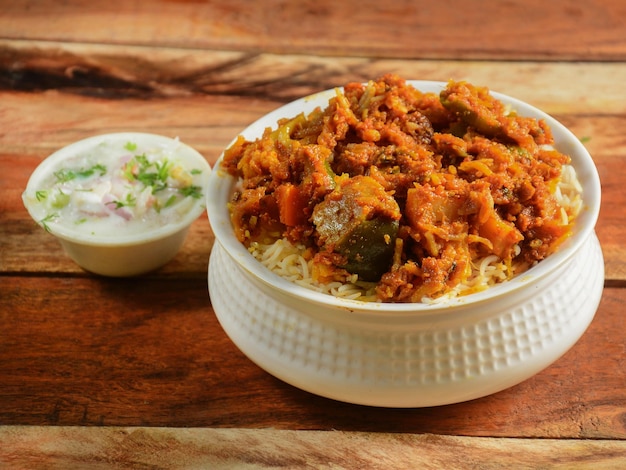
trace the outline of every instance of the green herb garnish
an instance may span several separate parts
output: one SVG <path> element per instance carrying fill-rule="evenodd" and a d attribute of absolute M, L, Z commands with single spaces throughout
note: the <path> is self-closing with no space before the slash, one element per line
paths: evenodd
<path fill-rule="evenodd" d="M 169 175 L 170 170 L 172 166 L 172 163 L 166 159 L 164 159 L 162 163 L 158 162 L 156 163 L 157 173 L 159 181 L 164 182 L 166 181 Z"/>
<path fill-rule="evenodd" d="M 162 162 L 151 163 L 144 153 L 140 155 L 135 155 L 132 160 L 127 163 L 124 169 L 123 176 L 130 181 L 138 181 L 147 187 L 152 187 L 152 194 L 167 188 L 167 181 L 172 163 L 166 159 Z"/>
<path fill-rule="evenodd" d="M 115 204 L 115 209 L 119 209 L 123 207 L 134 207 L 136 204 L 136 197 L 129 193 L 125 197 L 124 201 L 117 200 L 115 201 L 111 201 L 111 204 Z"/>
<path fill-rule="evenodd" d="M 69 169 L 62 169 L 54 173 L 54 175 L 60 183 L 68 182 L 77 178 L 86 178 L 91 176 L 97 172 L 99 172 L 101 177 L 105 174 L 107 170 L 105 166 L 101 164 L 97 164 L 92 167 L 88 169 L 75 170 Z"/>
<path fill-rule="evenodd" d="M 48 192 L 45 190 L 40 190 L 35 193 L 37 201 L 41 202 L 41 201 L 45 200 L 48 196 Z"/>
<path fill-rule="evenodd" d="M 50 228 L 48 224 L 48 223 L 53 221 L 54 220 L 59 217 L 59 213 L 51 213 L 44 218 L 39 221 L 40 223 L 47 232 L 51 232 Z"/>
<path fill-rule="evenodd" d="M 179 189 L 179 193 L 186 197 L 190 196 L 191 197 L 195 199 L 199 199 L 202 195 L 202 191 L 201 193 L 202 188 L 199 186 L 192 185 L 187 187 Z"/>

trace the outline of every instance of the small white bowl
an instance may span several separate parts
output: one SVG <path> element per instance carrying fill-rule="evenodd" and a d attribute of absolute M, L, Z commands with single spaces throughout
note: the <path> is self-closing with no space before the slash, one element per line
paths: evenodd
<path fill-rule="evenodd" d="M 23 202 L 33 219 L 57 238 L 70 258 L 87 271 L 105 276 L 122 277 L 139 275 L 157 269 L 173 258 L 182 246 L 190 226 L 205 210 L 206 187 L 211 169 L 204 157 L 195 150 L 176 139 L 148 133 L 126 132 L 94 136 L 71 144 L 51 154 L 33 171 L 23 195 Z M 129 155 L 147 149 L 176 160 L 186 171 L 194 170 L 193 184 L 201 188 L 202 196 L 191 199 L 177 215 L 165 221 L 159 214 L 149 226 L 126 232 L 123 227 L 101 232 L 95 231 L 91 232 L 76 224 L 68 223 L 59 217 L 46 221 L 46 209 L 38 196 L 54 172 L 58 172 L 68 160 L 84 157 L 90 159 L 92 152 L 122 152 L 124 145 L 130 142 L 137 146 L 137 152 L 128 151 Z"/>
<path fill-rule="evenodd" d="M 220 169 L 222 158 L 218 160 L 210 177 L 207 199 L 208 216 L 216 239 L 211 255 L 208 280 L 212 305 L 223 328 L 237 346 L 253 361 L 273 375 L 304 390 L 326 397 L 356 404 L 391 407 L 421 407 L 461 402 L 494 393 L 514 385 L 536 374 L 559 358 L 579 339 L 595 315 L 602 293 L 604 281 L 604 260 L 594 229 L 599 212 L 601 192 L 597 170 L 587 150 L 571 132 L 553 118 L 526 103 L 495 92 L 495 97 L 512 106 L 521 115 L 545 119 L 553 132 L 557 149 L 570 155 L 583 189 L 583 208 L 576 221 L 572 236 L 555 253 L 518 277 L 478 293 L 433 304 L 377 303 L 340 299 L 299 286 L 276 275 L 259 263 L 235 237 L 226 206 L 236 181 Z M 268 127 L 275 127 L 278 119 L 312 111 L 317 106 L 324 108 L 335 91 L 328 90 L 288 104 L 263 117 L 243 131 L 245 139 L 256 139 Z M 441 82 L 407 81 L 419 90 L 438 93 L 447 85 Z"/>

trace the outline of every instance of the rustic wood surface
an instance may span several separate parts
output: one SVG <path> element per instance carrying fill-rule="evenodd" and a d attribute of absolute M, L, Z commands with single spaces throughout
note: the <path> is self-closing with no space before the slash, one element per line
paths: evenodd
<path fill-rule="evenodd" d="M 421 464 L 423 468 L 487 468 L 516 467 L 615 468 L 626 465 L 626 245 L 626 132 L 626 6 L 622 2 L 518 1 L 485 3 L 478 0 L 439 2 L 303 1 L 299 2 L 187 1 L 124 2 L 46 1 L 1 2 L 0 20 L 0 466 L 62 468 L 91 464 L 97 468 L 169 468 L 193 466 L 384 468 Z M 594 321 L 578 343 L 552 366 L 525 382 L 497 394 L 466 403 L 421 409 L 386 409 L 357 406 L 317 397 L 282 383 L 248 361 L 223 333 L 211 308 L 205 280 L 213 237 L 207 217 L 197 219 L 181 252 L 163 269 L 134 280 L 104 279 L 85 273 L 65 256 L 58 243 L 30 220 L 20 198 L 31 171 L 51 152 L 75 140 L 109 131 L 146 131 L 177 137 L 198 149 L 211 164 L 239 131 L 263 114 L 292 99 L 351 81 L 371 79 L 390 71 L 415 80 L 466 79 L 532 103 L 558 118 L 583 140 L 596 161 L 604 189 L 597 231 L 605 257 L 606 277 L 604 294 Z"/>
<path fill-rule="evenodd" d="M 320 468 L 345 469 L 423 469 L 427 470 L 458 469 L 500 470 L 507 467 L 517 469 L 557 468 L 562 469 L 619 469 L 624 461 L 620 456 L 626 453 L 626 441 L 608 440 L 516 439 L 474 438 L 428 434 L 371 433 L 361 432 L 189 428 L 183 429 L 161 428 L 124 428 L 112 427 L 89 429 L 73 427 L 2 427 L 0 431 L 0 439 L 5 446 L 0 452 L 0 465 L 16 469 L 16 463 L 22 468 L 121 468 L 179 469 L 184 468 L 204 469 L 223 468 L 235 469 Z"/>

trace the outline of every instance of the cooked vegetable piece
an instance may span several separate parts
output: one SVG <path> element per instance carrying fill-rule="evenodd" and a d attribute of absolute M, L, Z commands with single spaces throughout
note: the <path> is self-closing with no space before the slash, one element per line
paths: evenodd
<path fill-rule="evenodd" d="M 385 191 L 381 184 L 369 176 L 357 176 L 352 178 L 339 176 L 337 186 L 313 211 L 313 219 L 318 235 L 318 243 L 328 251 L 339 253 L 345 257 L 346 261 L 341 267 L 367 281 L 376 281 L 388 269 L 393 259 L 394 247 L 399 225 L 400 211 L 396 200 Z"/>
<path fill-rule="evenodd" d="M 366 281 L 378 281 L 389 268 L 393 260 L 394 248 L 399 226 L 399 221 L 380 217 L 363 221 L 346 234 L 336 246 L 335 250 L 345 256 L 348 261 L 342 267 L 351 273 L 359 275 L 359 279 Z"/>
<path fill-rule="evenodd" d="M 514 255 L 514 250 L 517 244 L 523 240 L 522 234 L 516 229 L 514 225 L 501 219 L 495 211 L 491 211 L 490 215 L 484 223 L 479 227 L 479 235 L 492 242 L 492 252 L 504 260 L 510 260 Z"/>
<path fill-rule="evenodd" d="M 474 128 L 479 132 L 489 136 L 493 136 L 501 134 L 502 130 L 502 124 L 500 119 L 505 113 L 505 109 L 502 103 L 491 96 L 488 89 L 483 87 L 476 87 L 466 82 L 450 82 L 446 88 L 440 93 L 441 102 L 444 107 L 458 116 L 465 124 Z"/>
<path fill-rule="evenodd" d="M 295 158 L 296 173 L 300 175 L 302 191 L 311 199 L 320 200 L 335 187 L 335 174 L 331 168 L 330 161 L 332 158 L 332 153 L 328 148 L 317 145 L 308 145 L 301 147 Z"/>
<path fill-rule="evenodd" d="M 277 188 L 274 194 L 278 203 L 280 222 L 287 226 L 291 227 L 303 224 L 307 222 L 307 218 L 306 210 L 309 200 L 305 193 L 296 186 L 290 183 L 285 183 Z"/>
<path fill-rule="evenodd" d="M 276 233 L 280 233 L 279 212 L 275 197 L 266 194 L 266 188 L 260 186 L 259 188 L 249 189 L 234 193 L 233 200 L 229 205 L 231 212 L 231 219 L 236 236 L 243 243 L 248 243 L 254 241 L 265 242 L 274 237 Z"/>

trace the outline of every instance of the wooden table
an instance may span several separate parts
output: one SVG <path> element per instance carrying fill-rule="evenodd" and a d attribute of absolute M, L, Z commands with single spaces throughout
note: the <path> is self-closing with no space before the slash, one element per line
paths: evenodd
<path fill-rule="evenodd" d="M 626 104 L 626 6 L 610 0 L 482 2 L 372 1 L 182 1 L 45 1 L 2 2 L 0 28 L 0 468 L 50 468 L 174 468 L 196 466 L 379 468 L 454 468 L 549 467 L 618 468 L 626 463 L 626 323 L 622 305 L 626 299 Z M 214 162 L 226 144 L 253 120 L 293 98 L 353 81 L 374 78 L 391 71 L 412 79 L 464 79 L 525 100 L 557 117 L 585 142 L 597 165 L 603 185 L 603 203 L 597 230 L 606 262 L 605 291 L 595 319 L 580 341 L 556 363 L 527 381 L 495 395 L 460 404 L 422 409 L 379 409 L 341 403 L 308 394 L 270 376 L 243 356 L 221 330 L 210 305 L 206 277 L 213 236 L 206 216 L 197 220 L 183 249 L 172 262 L 156 272 L 136 279 L 105 279 L 88 274 L 69 261 L 56 241 L 30 219 L 20 199 L 29 175 L 48 154 L 73 141 L 95 134 L 118 131 L 144 131 L 179 137 Z"/>

